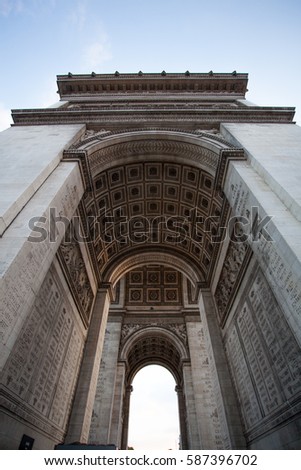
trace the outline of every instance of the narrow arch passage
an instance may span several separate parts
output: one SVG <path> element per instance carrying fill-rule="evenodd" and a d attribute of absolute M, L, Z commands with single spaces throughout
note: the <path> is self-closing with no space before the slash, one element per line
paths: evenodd
<path fill-rule="evenodd" d="M 177 396 L 175 389 L 176 384 L 172 375 L 166 368 L 156 365 L 149 365 L 140 370 L 135 377 L 133 381 L 133 391 L 131 395 L 129 422 L 129 431 L 128 446 L 132 447 L 136 450 L 167 450 L 171 449 L 175 450 L 179 448 L 179 414 Z"/>

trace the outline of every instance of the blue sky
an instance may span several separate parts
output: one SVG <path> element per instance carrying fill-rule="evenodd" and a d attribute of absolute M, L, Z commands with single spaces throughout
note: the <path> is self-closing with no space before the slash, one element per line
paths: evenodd
<path fill-rule="evenodd" d="M 168 72 L 186 71 L 201 72 L 212 70 L 218 72 L 231 72 L 235 70 L 249 73 L 249 86 L 248 99 L 262 105 L 297 106 L 296 120 L 301 123 L 301 95 L 299 87 L 301 68 L 301 2 L 297 0 L 254 0 L 250 2 L 235 0 L 185 0 L 113 0 L 0 0 L 0 58 L 1 62 L 0 87 L 0 128 L 7 127 L 11 108 L 43 107 L 57 101 L 56 74 L 75 73 L 112 73 L 116 70 L 123 72 L 160 72 L 164 69 Z"/>
<path fill-rule="evenodd" d="M 246 97 L 255 104 L 274 106 L 294 106 L 298 109 L 295 118 L 301 125 L 301 95 L 300 88 L 301 66 L 301 0 L 214 0 L 46 0 L 0 0 L 0 130 L 10 126 L 10 109 L 44 107 L 57 101 L 56 75 L 69 73 L 101 73 L 128 72 L 184 72 L 188 69 L 192 72 L 231 72 L 235 70 L 249 74 L 249 91 Z M 141 380 L 147 387 L 140 393 L 142 398 L 148 396 L 148 409 L 157 410 L 160 416 L 165 416 L 168 400 L 165 390 L 170 390 L 174 398 L 174 384 L 165 386 L 161 375 L 149 376 L 149 380 Z M 151 405 L 151 399 L 147 393 L 151 386 L 158 388 L 163 399 L 160 410 L 157 405 Z M 178 436 L 178 428 L 174 425 L 167 440 L 161 439 L 162 449 L 168 449 Z M 142 443 L 137 441 L 130 428 L 131 445 L 142 448 L 158 445 L 154 442 Z M 145 418 L 139 410 L 140 422 L 132 418 L 138 432 L 145 431 Z M 166 418 L 165 422 L 171 422 L 172 418 Z"/>

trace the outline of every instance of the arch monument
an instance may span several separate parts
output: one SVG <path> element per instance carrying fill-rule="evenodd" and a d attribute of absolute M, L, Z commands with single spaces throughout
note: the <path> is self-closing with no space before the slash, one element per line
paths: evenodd
<path fill-rule="evenodd" d="M 294 108 L 257 106 L 246 99 L 248 76 L 240 73 L 210 74 L 187 73 L 59 75 L 57 79 L 60 101 L 50 108 L 12 110 L 14 125 L 0 134 L 1 181 L 0 248 L 0 349 L 0 448 L 53 449 L 58 443 L 71 444 L 112 445 L 127 450 L 130 401 L 133 379 L 139 370 L 150 363 L 165 366 L 174 377 L 178 402 L 181 449 L 301 449 L 301 245 L 301 191 L 300 187 L 301 129 L 293 122 Z"/>

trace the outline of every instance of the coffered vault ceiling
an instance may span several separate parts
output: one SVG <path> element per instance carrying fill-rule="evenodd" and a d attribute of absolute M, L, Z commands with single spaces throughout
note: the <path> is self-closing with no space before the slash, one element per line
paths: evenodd
<path fill-rule="evenodd" d="M 171 130 L 147 130 L 116 133 L 97 131 L 89 131 L 64 154 L 65 160 L 76 160 L 80 162 L 86 189 L 80 210 L 83 225 L 89 240 L 90 251 L 99 282 L 111 280 L 114 269 L 118 271 L 125 261 L 136 256 L 135 263 L 130 264 L 123 270 L 122 275 L 131 269 L 143 264 L 164 264 L 174 267 L 175 258 L 179 270 L 195 281 L 209 286 L 220 246 L 221 227 L 225 227 L 226 221 L 229 214 L 229 207 L 221 189 L 226 166 L 229 159 L 245 159 L 242 150 L 233 147 L 220 137 L 209 133 L 188 133 Z M 152 256 L 141 264 L 137 256 Z M 179 268 L 181 262 L 189 266 L 188 270 Z M 197 274 L 186 274 L 191 270 Z"/>
<path fill-rule="evenodd" d="M 203 275 L 203 281 L 209 281 L 219 244 L 212 243 L 212 239 L 217 235 L 225 202 L 222 192 L 214 190 L 214 177 L 205 171 L 191 166 L 168 162 L 149 161 L 115 166 L 99 173 L 94 177 L 93 186 L 94 197 L 86 205 L 90 233 L 97 258 L 99 272 L 102 273 L 107 264 L 130 252 L 158 250 L 175 253 L 179 257 L 187 257 L 197 264 Z"/>

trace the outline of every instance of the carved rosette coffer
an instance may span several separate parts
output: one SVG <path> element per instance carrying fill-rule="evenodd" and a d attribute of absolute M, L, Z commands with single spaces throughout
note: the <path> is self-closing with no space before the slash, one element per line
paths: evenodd
<path fill-rule="evenodd" d="M 89 322 L 90 314 L 93 302 L 94 296 L 89 279 L 81 250 L 78 242 L 73 237 L 65 237 L 65 240 L 62 242 L 58 251 L 58 257 L 63 270 L 71 292 L 79 311 L 84 324 L 87 328 Z"/>
<path fill-rule="evenodd" d="M 227 319 L 234 298 L 252 254 L 252 251 L 247 242 L 248 241 L 239 241 L 243 239 L 243 234 L 242 230 L 236 230 L 236 236 L 232 235 L 226 255 L 223 266 L 214 296 L 217 308 L 219 324 L 223 327 Z"/>

